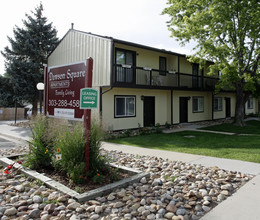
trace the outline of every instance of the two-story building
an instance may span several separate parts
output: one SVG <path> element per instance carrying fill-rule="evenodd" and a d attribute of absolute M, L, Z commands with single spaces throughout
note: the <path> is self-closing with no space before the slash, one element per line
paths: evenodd
<path fill-rule="evenodd" d="M 116 130 L 136 128 L 141 127 L 152 126 L 158 123 L 162 125 L 166 123 L 173 124 L 219 119 L 233 117 L 235 113 L 235 94 L 231 91 L 221 92 L 215 95 L 214 88 L 218 79 L 207 75 L 210 62 L 207 62 L 205 69 L 200 69 L 198 64 L 190 63 L 187 59 L 186 55 L 111 38 L 70 29 L 61 41 L 57 47 L 48 58 L 48 67 L 52 67 L 84 60 L 91 56 L 94 60 L 93 69 L 93 87 L 100 91 L 100 97 L 98 105 L 98 110 L 92 114 L 100 115 L 104 124 L 107 129 Z M 256 113 L 257 104 L 255 99 L 250 99 L 249 104 L 246 106 L 246 113 Z"/>

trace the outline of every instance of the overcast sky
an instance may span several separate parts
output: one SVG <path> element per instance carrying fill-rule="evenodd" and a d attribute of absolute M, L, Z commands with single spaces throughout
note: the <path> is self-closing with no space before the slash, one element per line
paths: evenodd
<path fill-rule="evenodd" d="M 0 36 L 0 50 L 2 51 L 4 47 L 9 45 L 7 36 L 13 37 L 13 29 L 16 24 L 19 28 L 23 26 L 22 20 L 26 19 L 25 14 L 29 14 L 42 2 L 44 9 L 44 16 L 48 18 L 48 22 L 52 22 L 54 27 L 58 30 L 58 37 L 62 38 L 70 28 L 72 23 L 74 23 L 74 29 L 93 33 L 142 44 L 185 54 L 192 54 L 191 45 L 187 45 L 184 47 L 180 47 L 178 42 L 170 37 L 170 32 L 168 31 L 166 22 L 170 18 L 166 15 L 161 15 L 162 10 L 167 7 L 166 0 L 74 0 L 70 1 L 54 0 L 10 0 L 2 2 L 0 10 L 1 29 Z M 4 58 L 0 54 L 0 74 L 4 74 Z"/>

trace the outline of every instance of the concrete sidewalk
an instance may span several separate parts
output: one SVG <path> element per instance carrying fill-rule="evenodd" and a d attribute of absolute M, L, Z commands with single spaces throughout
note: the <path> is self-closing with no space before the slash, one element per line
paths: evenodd
<path fill-rule="evenodd" d="M 137 147 L 115 144 L 104 142 L 102 144 L 103 149 L 121 151 L 127 153 L 160 157 L 166 159 L 185 162 L 193 164 L 200 164 L 208 167 L 213 166 L 217 166 L 222 169 L 237 171 L 243 173 L 252 174 L 257 175 L 251 180 L 242 187 L 233 195 L 221 203 L 215 208 L 203 217 L 200 220 L 246 220 L 244 219 L 256 220 L 260 219 L 260 164 L 235 160 L 226 159 L 181 153 L 159 150 Z M 0 121 L 0 135 L 6 136 L 18 140 L 29 140 L 29 129 L 11 126 L 9 124 L 14 122 L 8 121 Z"/>

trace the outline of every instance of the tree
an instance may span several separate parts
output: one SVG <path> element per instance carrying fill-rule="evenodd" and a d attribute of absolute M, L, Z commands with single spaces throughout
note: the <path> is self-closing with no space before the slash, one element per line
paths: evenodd
<path fill-rule="evenodd" d="M 56 29 L 52 27 L 52 23 L 47 23 L 47 18 L 43 16 L 43 7 L 41 3 L 39 6 L 35 8 L 35 12 L 32 11 L 32 16 L 27 14 L 26 15 L 27 20 L 23 20 L 24 27 L 20 28 L 16 26 L 13 31 L 14 35 L 14 39 L 8 37 L 11 47 L 5 47 L 4 51 L 1 52 L 5 59 L 5 65 L 6 71 L 4 75 L 6 79 L 5 79 L 13 89 L 15 100 L 17 102 L 28 102 L 33 104 L 33 113 L 36 114 L 37 110 L 37 104 L 39 96 L 39 92 L 36 87 L 37 83 L 43 82 L 43 66 L 47 61 L 47 57 L 55 48 L 58 42 L 57 33 Z M 2 95 L 6 95 L 3 92 Z"/>
<path fill-rule="evenodd" d="M 7 107 L 11 107 L 15 106 L 15 102 L 16 98 L 15 93 L 12 86 L 10 86 L 10 84 L 9 79 L 1 75 L 0 76 L 0 106 Z"/>
<path fill-rule="evenodd" d="M 240 126 L 244 125 L 244 107 L 250 95 L 254 94 L 259 82 L 260 76 L 259 72 L 260 36 L 260 4 L 258 0 L 168 0 L 169 7 L 164 9 L 163 14 L 167 14 L 171 17 L 168 26 L 172 37 L 176 37 L 183 45 L 191 40 L 196 41 L 195 54 L 189 59 L 194 62 L 199 59 L 203 66 L 203 60 L 210 60 L 215 63 L 210 68 L 210 74 L 215 74 L 221 70 L 222 76 L 217 85 L 221 88 L 225 88 L 228 86 L 234 89 L 236 96 L 235 123 Z"/>

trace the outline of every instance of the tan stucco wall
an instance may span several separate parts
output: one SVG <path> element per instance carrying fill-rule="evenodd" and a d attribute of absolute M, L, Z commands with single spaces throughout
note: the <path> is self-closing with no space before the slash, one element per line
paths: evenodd
<path fill-rule="evenodd" d="M 248 104 L 246 101 L 245 108 L 245 113 L 246 115 L 253 114 L 257 114 L 258 112 L 258 100 L 255 98 L 253 98 L 253 108 L 252 109 L 248 109 Z"/>
<path fill-rule="evenodd" d="M 226 117 L 226 106 L 225 97 L 226 97 L 230 98 L 231 112 L 231 117 L 234 117 L 235 115 L 235 103 L 236 97 L 235 99 L 235 94 L 229 93 L 219 93 L 214 95 L 216 96 L 214 97 L 222 97 L 222 111 L 214 111 L 214 119 L 221 119 Z"/>
<path fill-rule="evenodd" d="M 174 68 L 177 72 L 178 63 L 178 59 L 177 56 L 159 52 L 149 50 L 130 46 L 116 43 L 114 48 L 119 48 L 134 51 L 137 53 L 136 62 L 136 66 L 141 67 L 147 67 L 155 69 L 159 69 L 159 56 L 166 57 L 167 61 L 167 70 L 172 70 L 173 72 Z"/>
<path fill-rule="evenodd" d="M 155 124 L 159 122 L 162 126 L 166 121 L 170 124 L 170 91 L 141 89 L 135 89 L 113 88 L 112 90 L 104 94 L 102 100 L 102 120 L 105 128 L 112 130 L 117 130 L 133 128 L 138 128 L 138 123 L 143 128 L 143 102 L 141 99 L 141 95 L 148 96 L 155 96 Z M 136 96 L 136 117 L 122 118 L 114 118 L 114 95 L 131 95 Z"/>
<path fill-rule="evenodd" d="M 179 102 L 179 98 L 182 97 L 190 97 L 190 99 L 188 102 L 188 122 L 193 122 L 197 121 L 210 120 L 212 119 L 212 109 L 211 100 L 212 94 L 209 92 L 204 92 L 184 91 L 173 91 L 173 124 L 178 124 L 179 122 L 180 114 L 179 109 L 180 111 Z M 192 108 L 192 97 L 194 97 L 195 96 L 203 96 L 204 98 L 204 112 L 197 113 L 193 113 Z"/>

